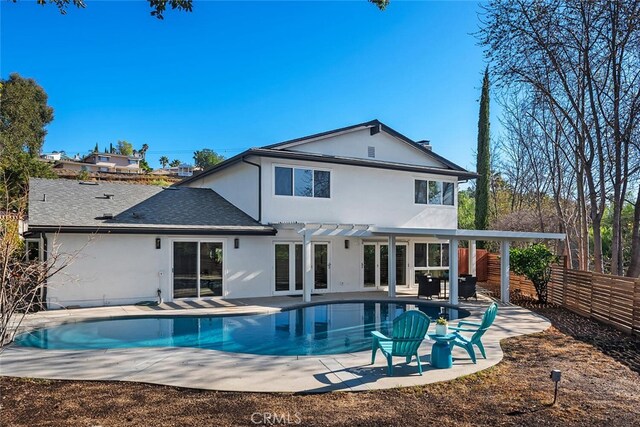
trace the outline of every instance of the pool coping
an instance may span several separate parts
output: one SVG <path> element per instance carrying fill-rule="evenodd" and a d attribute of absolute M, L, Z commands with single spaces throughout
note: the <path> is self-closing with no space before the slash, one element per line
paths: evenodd
<path fill-rule="evenodd" d="M 477 364 L 472 363 L 465 351 L 456 347 L 453 352 L 454 364 L 451 369 L 434 369 L 428 362 L 432 342 L 425 340 L 421 346 L 420 351 L 424 374 L 419 377 L 415 360 L 406 365 L 403 358 L 394 358 L 394 377 L 386 377 L 386 362 L 379 352 L 375 365 L 370 365 L 371 351 L 317 356 L 269 356 L 179 347 L 152 347 L 100 350 L 47 350 L 9 345 L 0 354 L 0 376 L 11 376 L 74 380 L 130 381 L 181 387 L 224 391 L 318 393 L 333 391 L 359 391 L 405 387 L 450 380 L 486 369 L 500 362 L 503 357 L 500 340 L 513 336 L 539 332 L 548 328 L 550 324 L 548 320 L 521 307 L 502 304 L 495 323 L 483 337 L 488 359 L 479 358 Z M 108 310 L 87 310 L 71 316 L 32 316 L 26 319 L 24 330 L 82 321 L 166 315 L 177 316 L 218 316 L 266 314 L 332 302 L 370 302 L 374 300 L 408 303 L 428 303 L 451 306 L 445 302 L 421 300 L 414 298 L 363 297 L 345 298 L 337 295 L 307 304 L 296 301 L 277 307 L 256 307 L 254 311 L 244 305 L 241 313 L 218 308 L 213 315 L 197 308 L 181 314 L 174 310 L 163 311 L 147 310 L 143 313 L 114 315 Z M 490 301 L 483 300 L 476 303 L 464 303 L 457 307 L 471 311 L 468 320 L 478 320 Z M 94 317 L 85 314 L 97 313 Z"/>

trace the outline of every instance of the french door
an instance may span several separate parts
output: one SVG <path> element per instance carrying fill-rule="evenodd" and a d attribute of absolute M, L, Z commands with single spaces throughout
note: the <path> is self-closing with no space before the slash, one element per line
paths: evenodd
<path fill-rule="evenodd" d="M 303 245 L 300 243 L 288 242 L 275 242 L 274 259 L 274 289 L 275 293 L 302 293 L 303 287 L 304 270 L 303 255 Z M 328 291 L 330 282 L 329 243 L 315 242 L 312 245 L 312 264 L 314 283 L 313 290 L 319 292 Z"/>
<path fill-rule="evenodd" d="M 173 241 L 173 298 L 194 298 L 223 296 L 223 243 L 212 241 Z"/>
<path fill-rule="evenodd" d="M 366 288 L 376 289 L 388 286 L 388 244 L 378 243 L 363 243 L 363 257 L 361 265 L 363 282 L 363 287 Z M 407 255 L 407 244 L 399 242 L 396 246 L 396 286 L 406 286 L 408 282 L 407 279 L 408 260 Z"/>
<path fill-rule="evenodd" d="M 312 243 L 313 261 L 312 265 L 314 281 L 314 291 L 319 292 L 328 291 L 330 287 L 330 270 L 331 266 L 330 262 L 329 243 L 317 243 Z"/>
<path fill-rule="evenodd" d="M 275 293 L 285 292 L 296 293 L 301 293 L 303 288 L 303 259 L 302 244 L 298 243 L 293 243 L 283 242 L 281 243 L 275 243 L 274 259 L 275 289 Z"/>

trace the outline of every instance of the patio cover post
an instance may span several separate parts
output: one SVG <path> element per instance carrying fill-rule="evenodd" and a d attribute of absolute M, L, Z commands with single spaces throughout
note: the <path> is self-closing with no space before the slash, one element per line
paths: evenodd
<path fill-rule="evenodd" d="M 388 297 L 395 297 L 396 295 L 396 237 L 393 235 L 389 235 L 388 238 Z"/>
<path fill-rule="evenodd" d="M 313 286 L 313 282 L 312 257 L 312 253 L 311 232 L 306 229 L 303 233 L 303 255 L 304 265 L 303 288 L 303 302 L 311 302 L 311 291 Z"/>
<path fill-rule="evenodd" d="M 477 275 L 476 267 L 477 261 L 477 253 L 476 240 L 469 240 L 468 257 L 468 273 L 473 276 Z"/>
<path fill-rule="evenodd" d="M 501 277 L 500 283 L 501 301 L 505 303 L 509 303 L 509 294 L 510 284 L 509 282 L 510 278 L 509 255 L 510 242 L 505 240 L 501 242 L 501 255 L 500 259 Z"/>
<path fill-rule="evenodd" d="M 449 303 L 453 305 L 458 305 L 458 278 L 459 274 L 458 263 L 458 239 L 450 239 L 449 248 Z"/>

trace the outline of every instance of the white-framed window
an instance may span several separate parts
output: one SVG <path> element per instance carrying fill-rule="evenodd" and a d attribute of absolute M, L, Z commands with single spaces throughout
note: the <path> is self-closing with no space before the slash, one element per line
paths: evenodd
<path fill-rule="evenodd" d="M 423 180 L 415 179 L 414 196 L 415 204 L 444 205 L 454 206 L 455 197 L 455 184 L 452 182 L 432 180 Z"/>
<path fill-rule="evenodd" d="M 327 170 L 300 167 L 286 166 L 274 166 L 274 194 L 278 196 L 310 197 L 317 198 L 331 198 L 331 172 Z"/>
<path fill-rule="evenodd" d="M 107 162 L 109 161 L 109 157 L 107 156 L 98 156 L 98 161 L 101 162 Z"/>
<path fill-rule="evenodd" d="M 414 265 L 417 269 L 440 268 L 449 268 L 449 243 L 414 243 Z"/>
<path fill-rule="evenodd" d="M 128 159 L 129 166 L 130 165 L 138 164 L 139 160 L 137 159 Z"/>

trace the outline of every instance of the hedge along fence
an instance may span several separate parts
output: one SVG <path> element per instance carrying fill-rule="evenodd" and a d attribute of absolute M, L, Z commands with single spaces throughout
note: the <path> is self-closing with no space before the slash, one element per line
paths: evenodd
<path fill-rule="evenodd" d="M 555 265 L 552 269 L 551 279 L 548 285 L 548 302 L 562 306 L 578 314 L 595 319 L 613 326 L 628 333 L 640 334 L 640 278 L 631 278 L 609 275 L 586 271 L 569 269 Z M 489 253 L 487 289 L 499 297 L 500 281 L 500 260 L 498 255 Z M 529 279 L 510 273 L 510 288 L 513 293 L 536 298 L 537 294 L 533 285 Z"/>

